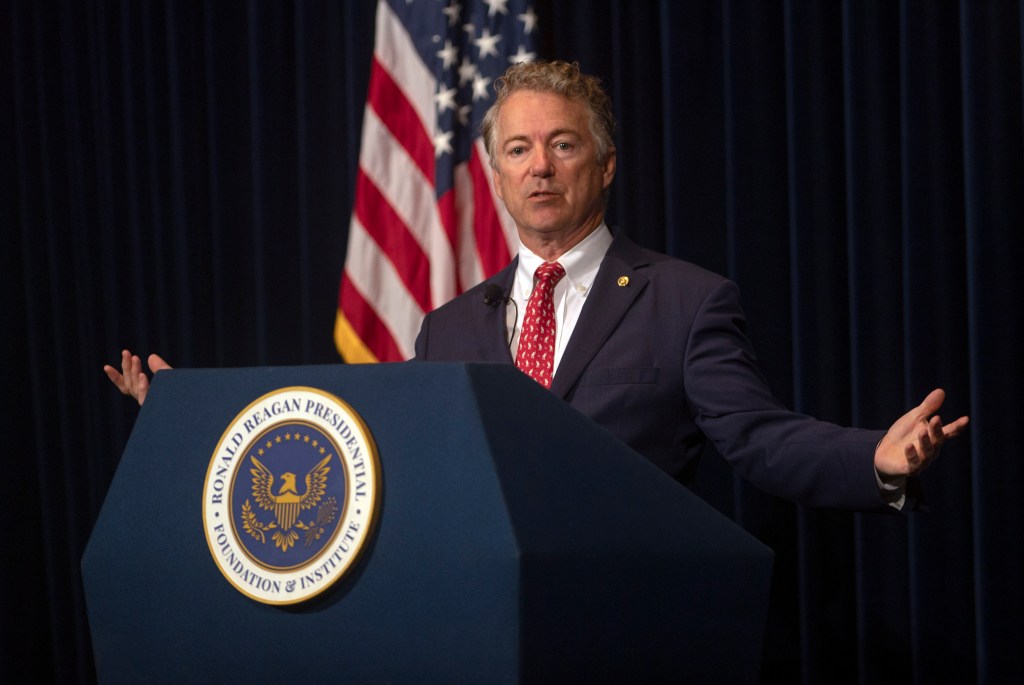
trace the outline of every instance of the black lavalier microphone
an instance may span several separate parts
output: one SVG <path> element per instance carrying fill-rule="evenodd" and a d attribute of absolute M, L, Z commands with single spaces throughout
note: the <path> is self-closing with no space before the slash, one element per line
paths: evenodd
<path fill-rule="evenodd" d="M 483 299 L 486 306 L 494 307 L 501 303 L 511 303 L 515 311 L 515 319 L 509 332 L 509 336 L 508 345 L 511 347 L 515 326 L 518 322 L 518 307 L 515 300 L 505 295 L 504 291 L 498 284 L 492 283 L 485 288 Z"/>
<path fill-rule="evenodd" d="M 502 289 L 498 284 L 492 283 L 485 288 L 483 300 L 485 304 L 492 307 L 507 300 Z"/>

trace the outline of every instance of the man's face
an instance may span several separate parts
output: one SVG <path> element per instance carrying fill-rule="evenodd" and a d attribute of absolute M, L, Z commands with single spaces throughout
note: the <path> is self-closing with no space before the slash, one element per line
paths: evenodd
<path fill-rule="evenodd" d="M 552 93 L 520 91 L 511 95 L 502 106 L 497 119 L 494 180 L 496 190 L 517 225 L 522 241 L 530 248 L 547 245 L 557 245 L 567 249 L 589 234 L 602 220 L 604 208 L 602 192 L 611 183 L 615 169 L 615 150 L 611 148 L 602 163 L 598 164 L 595 141 L 588 125 L 585 105 Z"/>

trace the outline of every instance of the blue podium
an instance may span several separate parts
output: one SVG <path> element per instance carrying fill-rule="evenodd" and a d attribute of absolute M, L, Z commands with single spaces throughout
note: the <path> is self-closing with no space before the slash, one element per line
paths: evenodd
<path fill-rule="evenodd" d="M 406 363 L 209 370 L 176 370 L 159 373 L 130 438 L 81 563 L 99 681 L 103 683 L 300 682 L 377 683 L 756 682 L 770 585 L 772 554 L 768 548 L 580 414 L 508 365 Z M 376 446 L 379 462 L 378 503 L 364 547 L 343 578 L 308 601 L 280 606 L 259 601 L 239 590 L 219 568 L 204 528 L 204 491 L 218 450 L 229 448 L 226 430 L 255 399 L 289 387 L 312 388 L 342 399 L 360 416 Z"/>

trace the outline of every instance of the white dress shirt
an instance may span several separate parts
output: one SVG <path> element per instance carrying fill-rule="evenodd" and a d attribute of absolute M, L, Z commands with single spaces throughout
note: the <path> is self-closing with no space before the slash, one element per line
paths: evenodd
<path fill-rule="evenodd" d="M 599 227 L 558 259 L 566 274 L 557 284 L 553 294 L 556 324 L 556 332 L 553 374 L 557 371 L 560 360 L 575 327 L 584 304 L 594 282 L 599 268 L 612 241 L 612 234 L 603 222 Z M 508 329 L 511 336 L 510 349 L 514 360 L 518 347 L 522 318 L 521 313 L 525 312 L 529 298 L 534 286 L 534 275 L 536 270 L 545 260 L 532 252 L 520 242 L 518 253 L 518 264 L 506 313 Z"/>

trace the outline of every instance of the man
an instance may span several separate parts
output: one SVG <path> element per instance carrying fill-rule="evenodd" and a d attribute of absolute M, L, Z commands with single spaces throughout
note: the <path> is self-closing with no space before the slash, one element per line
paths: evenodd
<path fill-rule="evenodd" d="M 702 444 L 709 439 L 742 475 L 766 491 L 811 505 L 867 510 L 906 505 L 905 478 L 920 471 L 937 456 L 941 443 L 965 430 L 967 416 L 945 426 L 937 415 L 945 395 L 938 389 L 884 432 L 844 428 L 788 412 L 771 394 L 753 360 L 734 283 L 691 264 L 638 247 L 622 233 L 614 233 L 603 223 L 608 190 L 615 174 L 614 120 L 609 99 L 596 78 L 581 74 L 576 64 L 535 62 L 512 66 L 496 84 L 498 95 L 482 126 L 496 190 L 516 224 L 521 245 L 516 259 L 500 273 L 426 316 L 416 343 L 416 359 L 428 361 L 484 361 L 512 363 L 673 476 L 687 483 Z M 138 357 L 122 352 L 122 372 L 104 367 L 112 382 L 142 403 L 149 386 Z M 169 367 L 154 354 L 149 359 L 151 371 Z"/>
<path fill-rule="evenodd" d="M 935 458 L 944 439 L 960 434 L 969 420 L 965 416 L 944 427 L 936 415 L 945 395 L 938 389 L 885 432 L 843 428 L 788 412 L 769 392 L 744 333 L 737 289 L 730 281 L 688 263 L 639 248 L 621 233 L 612 233 L 603 222 L 607 191 L 615 175 L 614 120 L 609 99 L 596 79 L 582 74 L 574 64 L 535 62 L 512 66 L 496 84 L 498 97 L 482 124 L 496 191 L 516 223 L 521 244 L 516 260 L 500 273 L 426 316 L 416 343 L 417 360 L 515 362 L 552 391 L 672 475 L 686 482 L 702 443 L 708 438 L 742 475 L 769 492 L 811 505 L 864 509 L 904 506 L 904 477 L 917 473 Z M 523 327 L 529 329 L 536 268 L 556 262 L 561 266 L 548 306 L 554 313 L 553 349 L 546 367 L 538 371 L 523 355 Z M 543 323 L 539 339 L 552 336 Z"/>

